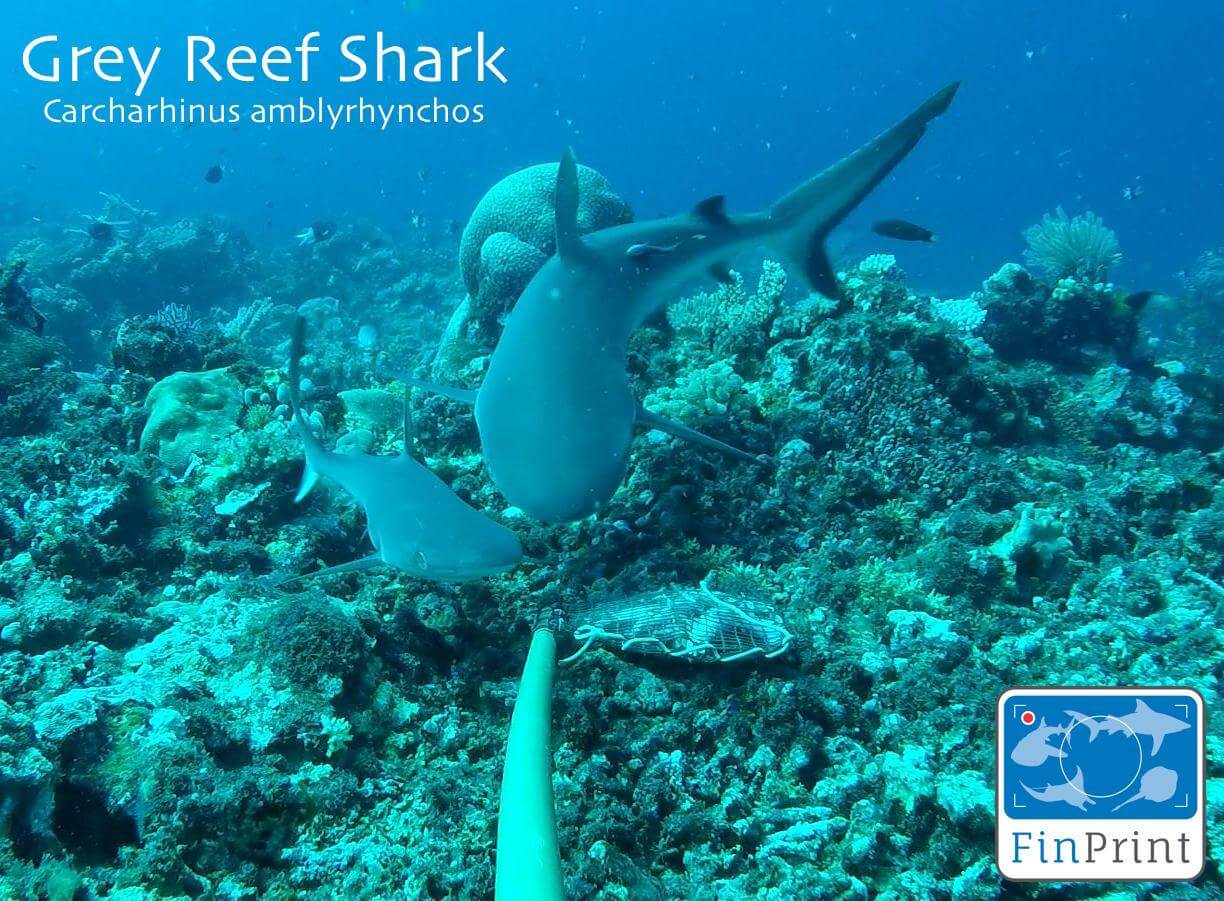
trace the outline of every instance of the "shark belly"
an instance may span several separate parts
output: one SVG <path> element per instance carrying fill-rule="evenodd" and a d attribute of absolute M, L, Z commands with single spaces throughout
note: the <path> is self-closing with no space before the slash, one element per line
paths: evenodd
<path fill-rule="evenodd" d="M 625 367 L 625 336 L 608 312 L 622 300 L 606 293 L 607 284 L 594 273 L 580 271 L 553 258 L 526 288 L 508 319 L 476 401 L 476 419 L 486 464 L 493 482 L 510 503 L 537 519 L 549 522 L 575 521 L 592 513 L 614 493 L 625 475 L 636 412 Z"/>

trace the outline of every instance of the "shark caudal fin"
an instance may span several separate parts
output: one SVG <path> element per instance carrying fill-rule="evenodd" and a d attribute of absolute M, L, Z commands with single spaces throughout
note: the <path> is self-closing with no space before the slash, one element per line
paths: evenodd
<path fill-rule="evenodd" d="M 771 243 L 775 250 L 800 267 L 813 290 L 835 299 L 839 292 L 835 274 L 824 247 L 825 238 L 900 162 L 916 145 L 923 135 L 927 124 L 947 109 L 959 87 L 959 82 L 954 82 L 936 93 L 903 120 L 844 159 L 822 172 L 776 202 L 767 215 L 775 228 Z"/>
<path fill-rule="evenodd" d="M 289 388 L 291 405 L 296 427 L 303 442 L 305 460 L 301 483 L 295 498 L 295 504 L 304 499 L 318 482 L 319 474 L 315 464 L 326 453 L 306 421 L 301 411 L 300 384 L 300 361 L 305 352 L 305 342 L 306 324 L 304 317 L 298 316 L 294 322 L 289 363 Z"/>

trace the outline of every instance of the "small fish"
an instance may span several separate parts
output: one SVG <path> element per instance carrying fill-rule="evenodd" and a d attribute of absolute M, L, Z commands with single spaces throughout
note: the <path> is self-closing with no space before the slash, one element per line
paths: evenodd
<path fill-rule="evenodd" d="M 870 228 L 874 233 L 883 237 L 904 241 L 928 243 L 933 243 L 936 239 L 934 233 L 923 227 L 907 221 L 898 219 L 889 219 L 874 223 Z"/>
<path fill-rule="evenodd" d="M 224 169 L 219 165 L 212 165 L 206 172 L 203 177 L 206 182 L 210 184 L 217 184 L 224 178 Z"/>

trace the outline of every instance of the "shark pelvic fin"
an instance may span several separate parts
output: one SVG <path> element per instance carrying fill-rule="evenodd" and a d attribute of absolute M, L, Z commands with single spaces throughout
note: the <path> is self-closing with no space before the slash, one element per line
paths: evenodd
<path fill-rule="evenodd" d="M 583 245 L 577 219 L 580 199 L 578 172 L 572 149 L 567 149 L 558 166 L 554 203 L 555 209 L 555 225 L 557 252 L 561 257 L 573 257 L 581 253 Z"/>
<path fill-rule="evenodd" d="M 725 209 L 725 195 L 714 195 L 703 200 L 696 204 L 692 211 L 695 216 L 710 224 L 724 226 L 731 224 Z"/>
<path fill-rule="evenodd" d="M 319 479 L 319 473 L 307 461 L 304 465 L 301 482 L 297 494 L 295 495 L 294 502 L 299 503 L 307 496 L 317 483 Z"/>
<path fill-rule="evenodd" d="M 383 563 L 382 558 L 377 552 L 366 557 L 340 564 L 289 577 L 275 583 L 280 587 L 305 579 L 328 575 L 333 575 L 365 571 Z"/>
<path fill-rule="evenodd" d="M 738 458 L 750 462 L 761 462 L 768 459 L 766 455 L 756 456 L 689 427 L 660 416 L 648 410 L 638 403 L 637 422 L 647 428 L 656 429 L 673 436 Z"/>

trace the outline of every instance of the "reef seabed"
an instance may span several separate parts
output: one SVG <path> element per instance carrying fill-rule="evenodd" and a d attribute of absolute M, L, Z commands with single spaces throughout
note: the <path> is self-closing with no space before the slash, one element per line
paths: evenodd
<path fill-rule="evenodd" d="M 484 473 L 469 409 L 440 397 L 411 394 L 412 452 L 469 503 L 517 531 L 526 559 L 512 574 L 462 585 L 432 585 L 386 569 L 277 587 L 276 579 L 368 554 L 360 511 L 336 489 L 293 503 L 301 462 L 284 380 L 289 321 L 305 315 L 312 335 L 302 388 L 311 427 L 342 447 L 399 454 L 402 385 L 379 374 L 386 368 L 478 381 L 497 325 L 523 280 L 490 275 L 496 258 L 535 268 L 551 249 L 504 231 L 538 222 L 483 210 L 479 246 L 460 248 L 423 227 L 393 240 L 373 227 L 343 225 L 323 243 L 281 252 L 259 250 L 221 222 L 142 220 L 124 210 L 131 232 L 110 241 L 27 235 L 10 250 L 30 299 L 48 317 L 45 336 L 5 318 L 0 343 L 0 897 L 489 897 L 501 752 L 534 611 L 697 584 L 775 609 L 793 640 L 778 657 L 715 665 L 593 647 L 559 674 L 554 715 L 556 800 L 568 894 L 574 897 L 833 897 L 940 898 L 1053 897 L 1054 887 L 1003 884 L 993 864 L 995 698 L 1012 684 L 1191 685 L 1217 709 L 1224 599 L 1224 384 L 1194 342 L 1145 345 L 1146 328 L 1112 285 L 1071 277 L 1049 284 L 1010 264 L 966 298 L 932 298 L 910 290 L 894 258 L 874 255 L 842 271 L 843 304 L 798 291 L 778 265 L 680 300 L 633 337 L 629 359 L 636 392 L 656 412 L 773 461 L 746 465 L 651 431 L 636 436 L 627 480 L 597 519 L 545 527 L 504 504 Z M 1221 722 L 1208 717 L 1208 847 L 1221 848 Z M 1198 886 L 1164 887 L 1172 898 L 1224 891 L 1212 861 Z M 586 227 L 627 215 L 612 197 Z M 1077 897 L 1117 896 L 1117 886 L 1081 885 Z"/>

